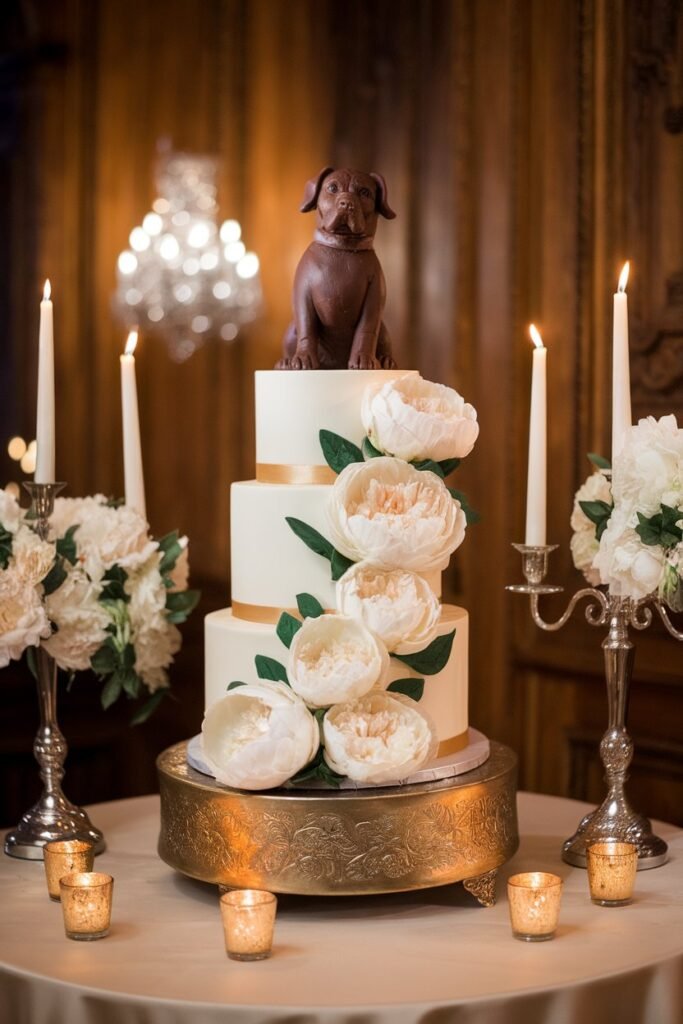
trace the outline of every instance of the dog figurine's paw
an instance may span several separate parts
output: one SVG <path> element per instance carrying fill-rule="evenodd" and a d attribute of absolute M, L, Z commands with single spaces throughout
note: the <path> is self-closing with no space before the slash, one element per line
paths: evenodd
<path fill-rule="evenodd" d="M 384 370 L 393 370 L 397 368 L 396 362 L 391 355 L 384 355 L 380 360 L 380 368 Z"/>
<path fill-rule="evenodd" d="M 297 349 L 290 361 L 289 369 L 298 370 L 314 370 L 319 369 L 320 364 L 316 353 L 312 348 L 302 347 Z"/>
<path fill-rule="evenodd" d="M 348 363 L 348 368 L 353 369 L 368 370 L 379 369 L 380 365 L 378 361 L 374 356 L 364 353 L 360 353 L 352 356 Z"/>

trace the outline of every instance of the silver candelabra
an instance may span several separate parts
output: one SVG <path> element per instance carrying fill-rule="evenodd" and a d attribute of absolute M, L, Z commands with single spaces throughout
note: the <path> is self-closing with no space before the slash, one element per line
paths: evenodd
<path fill-rule="evenodd" d="M 549 555 L 558 545 L 513 545 L 521 554 L 525 583 L 506 587 L 510 591 L 529 595 L 531 615 L 536 626 L 546 631 L 557 631 L 565 625 L 579 602 L 586 598 L 585 616 L 591 626 L 608 626 L 608 634 L 602 643 L 604 657 L 608 704 L 608 727 L 601 740 L 600 750 L 608 791 L 601 805 L 582 819 L 575 833 L 564 842 L 562 852 L 564 861 L 577 866 L 586 867 L 586 849 L 591 843 L 609 838 L 632 842 L 638 846 L 638 869 L 653 868 L 664 864 L 667 858 L 667 844 L 653 833 L 648 819 L 635 812 L 626 799 L 624 788 L 633 754 L 633 742 L 626 729 L 626 718 L 635 650 L 628 629 L 644 630 L 652 623 L 654 610 L 659 614 L 668 632 L 677 640 L 683 640 L 683 633 L 675 628 L 663 603 L 653 595 L 637 601 L 616 596 L 594 587 L 583 587 L 573 595 L 563 615 L 553 623 L 545 621 L 539 611 L 540 596 L 562 592 L 562 587 L 545 584 Z"/>
<path fill-rule="evenodd" d="M 58 726 L 56 713 L 57 695 L 57 664 L 41 645 L 36 652 L 36 671 L 40 718 L 40 723 L 33 747 L 34 755 L 39 765 L 44 789 L 38 802 L 24 814 L 17 827 L 6 835 L 4 849 L 6 854 L 22 859 L 39 860 L 43 859 L 43 846 L 50 841 L 69 838 L 85 839 L 93 843 L 97 854 L 106 846 L 101 831 L 94 827 L 83 809 L 72 804 L 65 796 L 61 787 L 67 750 L 67 744 Z M 29 482 L 24 485 L 31 495 L 32 502 L 29 515 L 34 521 L 36 531 L 42 540 L 48 541 L 50 526 L 49 521 L 54 509 L 55 496 L 66 486 L 61 483 L 39 483 Z"/>

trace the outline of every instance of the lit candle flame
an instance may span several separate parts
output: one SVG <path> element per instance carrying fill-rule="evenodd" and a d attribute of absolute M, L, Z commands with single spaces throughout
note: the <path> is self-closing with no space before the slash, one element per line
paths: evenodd
<path fill-rule="evenodd" d="M 46 279 L 44 286 L 43 295 L 43 300 L 46 301 L 50 299 L 51 293 L 51 285 L 49 279 Z"/>
<path fill-rule="evenodd" d="M 629 275 L 630 264 L 627 260 L 623 267 L 619 278 L 618 287 L 618 292 L 622 293 L 625 291 Z"/>
<path fill-rule="evenodd" d="M 529 334 L 533 343 L 536 348 L 543 348 L 544 344 L 540 333 L 533 323 L 529 325 Z"/>
<path fill-rule="evenodd" d="M 133 355 L 137 344 L 138 338 L 138 330 L 131 330 L 128 336 L 125 347 L 125 355 Z"/>

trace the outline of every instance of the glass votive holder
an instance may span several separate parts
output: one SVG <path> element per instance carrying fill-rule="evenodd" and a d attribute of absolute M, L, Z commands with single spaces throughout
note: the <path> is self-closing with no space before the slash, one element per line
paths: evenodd
<path fill-rule="evenodd" d="M 220 896 L 220 906 L 227 954 L 229 958 L 242 961 L 249 961 L 265 959 L 271 955 L 277 900 L 273 893 L 259 890 L 232 890 Z"/>
<path fill-rule="evenodd" d="M 48 842 L 43 848 L 45 872 L 48 892 L 51 900 L 60 901 L 60 892 L 59 881 L 63 876 L 77 872 L 92 872 L 94 862 L 94 845 L 90 842 L 84 840 L 73 839 Z"/>
<path fill-rule="evenodd" d="M 613 840 L 607 840 L 591 844 L 587 848 L 587 869 L 591 901 L 602 906 L 622 906 L 631 903 L 638 863 L 638 849 L 635 844 Z"/>
<path fill-rule="evenodd" d="M 60 890 L 66 936 L 73 940 L 90 941 L 105 937 L 108 933 L 110 924 L 113 889 L 113 877 L 107 874 L 96 872 L 75 872 L 60 879 Z"/>
<path fill-rule="evenodd" d="M 561 878 L 555 874 L 544 872 L 527 872 L 511 876 L 508 880 L 507 887 L 511 925 L 514 937 L 524 941 L 533 942 L 552 939 L 556 931 L 559 915 L 563 883 Z"/>

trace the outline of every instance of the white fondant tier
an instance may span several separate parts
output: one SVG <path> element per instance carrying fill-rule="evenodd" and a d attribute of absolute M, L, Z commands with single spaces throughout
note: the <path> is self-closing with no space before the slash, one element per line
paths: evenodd
<path fill-rule="evenodd" d="M 335 609 L 335 585 L 330 576 L 330 564 L 326 559 L 310 550 L 300 538 L 293 533 L 286 521 L 287 516 L 302 520 L 327 538 L 329 534 L 324 508 L 331 486 L 323 484 L 269 484 L 256 481 L 233 483 L 231 490 L 231 558 L 232 598 L 237 616 L 268 621 L 267 612 L 255 613 L 254 608 L 271 609 L 270 622 L 277 619 L 279 610 L 296 606 L 296 593 L 309 593 L 316 597 L 326 609 Z M 441 574 L 437 572 L 424 575 L 437 595 L 441 593 Z M 296 374 L 279 370 L 279 376 L 288 377 Z"/>
<path fill-rule="evenodd" d="M 273 625 L 244 621 L 235 617 L 231 609 L 227 608 L 209 614 L 205 620 L 205 702 L 207 707 L 225 694 L 228 684 L 235 680 L 253 683 L 257 679 L 254 663 L 256 654 L 270 656 L 286 665 L 288 652 L 277 636 Z M 424 694 L 419 706 L 434 720 L 444 755 L 450 751 L 457 739 L 464 747 L 468 725 L 468 614 L 464 609 L 446 604 L 441 611 L 440 635 L 456 630 L 452 651 L 448 663 L 440 673 L 425 678 Z M 402 662 L 391 658 L 391 680 L 419 676 Z"/>
<path fill-rule="evenodd" d="M 258 467 L 287 466 L 325 466 L 319 442 L 319 430 L 328 429 L 359 445 L 364 437 L 360 414 L 363 395 L 369 385 L 383 383 L 418 371 L 392 370 L 367 370 L 283 371 L 256 371 L 255 377 L 256 413 L 256 446 L 257 478 L 264 479 Z"/>

